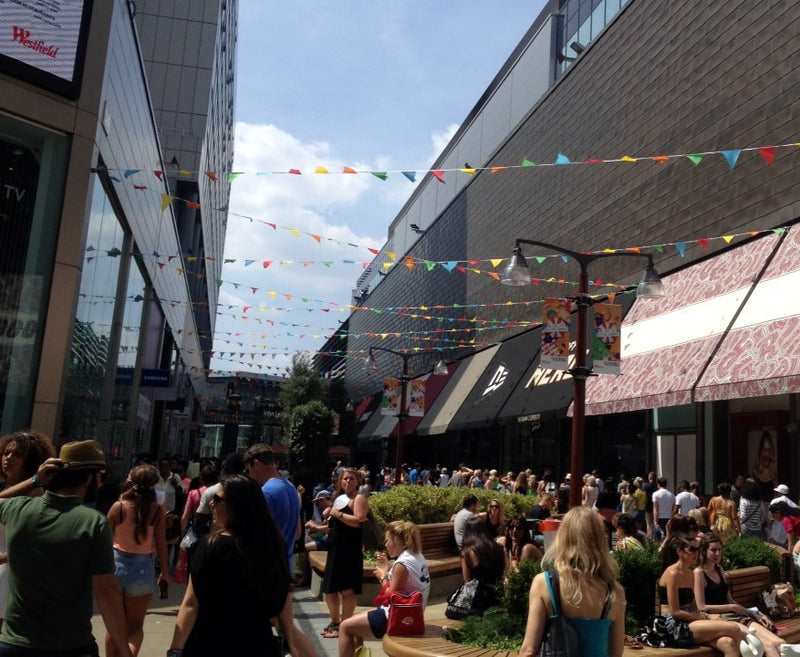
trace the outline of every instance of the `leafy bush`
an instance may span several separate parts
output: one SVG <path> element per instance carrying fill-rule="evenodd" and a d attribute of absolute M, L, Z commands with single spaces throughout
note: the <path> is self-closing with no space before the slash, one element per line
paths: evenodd
<path fill-rule="evenodd" d="M 772 582 L 776 583 L 781 581 L 781 567 L 780 558 L 774 549 L 755 536 L 733 537 L 726 542 L 723 549 L 722 566 L 724 570 L 728 570 L 763 565 L 769 568 Z"/>
<path fill-rule="evenodd" d="M 613 555 L 618 564 L 620 573 L 619 580 L 625 591 L 627 605 L 625 623 L 627 634 L 633 635 L 645 622 L 654 613 L 656 584 L 662 570 L 661 563 L 661 558 L 654 543 L 647 541 L 644 550 L 633 550 L 615 551 Z"/>
<path fill-rule="evenodd" d="M 463 497 L 472 492 L 478 499 L 477 511 L 485 511 L 488 507 L 489 500 L 493 498 L 500 499 L 503 505 L 506 518 L 516 514 L 525 514 L 537 501 L 537 497 L 460 487 L 416 486 L 401 485 L 395 486 L 384 492 L 375 493 L 369 497 L 370 508 L 382 527 L 394 520 L 408 520 L 418 524 L 428 524 L 449 521 L 452 515 L 461 509 Z"/>

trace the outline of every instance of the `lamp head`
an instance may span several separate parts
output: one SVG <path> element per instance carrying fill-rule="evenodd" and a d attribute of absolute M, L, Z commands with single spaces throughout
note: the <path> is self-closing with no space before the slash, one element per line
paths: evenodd
<path fill-rule="evenodd" d="M 660 276 L 656 270 L 653 263 L 652 258 L 650 258 L 647 267 L 637 288 L 637 298 L 661 298 L 665 295 L 664 286 Z"/>
<path fill-rule="evenodd" d="M 500 282 L 505 285 L 512 286 L 526 286 L 531 284 L 531 277 L 526 260 L 518 243 L 514 248 L 513 254 L 506 268 L 504 270 Z"/>
<path fill-rule="evenodd" d="M 433 375 L 440 376 L 445 376 L 449 374 L 447 363 L 442 355 L 437 362 L 433 370 Z"/>
<path fill-rule="evenodd" d="M 364 366 L 367 371 L 374 372 L 378 370 L 378 366 L 371 349 L 370 349 L 364 361 Z"/>

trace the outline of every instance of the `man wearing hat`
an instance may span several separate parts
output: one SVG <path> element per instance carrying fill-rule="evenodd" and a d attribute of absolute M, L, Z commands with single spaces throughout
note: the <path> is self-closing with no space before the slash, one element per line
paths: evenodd
<path fill-rule="evenodd" d="M 786 547 L 787 546 L 788 538 L 786 531 L 782 523 L 773 520 L 771 523 L 769 540 L 773 543 Z M 789 498 L 789 487 L 784 484 L 780 484 L 773 489 L 774 494 L 773 499 L 768 503 L 772 504 L 783 501 L 790 507 L 797 508 L 797 504 Z M 787 549 L 791 550 L 791 546 Z"/>
<path fill-rule="evenodd" d="M 115 574 L 111 529 L 105 517 L 94 509 L 84 505 L 84 501 L 93 501 L 106 468 L 105 458 L 100 444 L 92 440 L 69 442 L 61 447 L 60 459 L 47 458 L 31 480 L 32 484 L 45 488 L 46 492 L 40 497 L 19 496 L 0 500 L 0 522 L 6 526 L 9 567 L 9 592 L 4 622 L 0 634 L 0 654 L 25 656 L 50 651 L 64 657 L 98 656 L 98 647 L 91 633 L 92 601 L 93 594 L 108 631 L 121 657 L 130 657 L 122 598 Z"/>
<path fill-rule="evenodd" d="M 316 550 L 328 550 L 327 539 L 328 525 L 322 514 L 323 510 L 331 506 L 331 493 L 325 489 L 321 489 L 313 499 L 314 506 L 313 513 L 313 517 L 305 523 L 306 533 L 306 540 L 305 547 L 307 551 Z"/>

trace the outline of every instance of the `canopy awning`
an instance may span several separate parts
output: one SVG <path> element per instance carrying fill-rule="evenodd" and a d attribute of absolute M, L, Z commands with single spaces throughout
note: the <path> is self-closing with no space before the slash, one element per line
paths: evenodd
<path fill-rule="evenodd" d="M 800 226 L 789 230 L 733 325 L 726 335 L 698 384 L 695 393 L 695 401 L 709 401 L 800 392 Z"/>
<path fill-rule="evenodd" d="M 446 432 L 450 423 L 458 409 L 499 348 L 499 345 L 493 345 L 462 360 L 457 370 L 450 376 L 447 384 L 441 392 L 432 406 L 422 419 L 416 429 L 418 435 L 431 435 L 442 434 Z"/>
<path fill-rule="evenodd" d="M 538 357 L 541 338 L 541 328 L 528 330 L 503 342 L 458 409 L 449 425 L 449 431 L 491 425 L 534 359 Z"/>
<path fill-rule="evenodd" d="M 637 299 L 622 323 L 622 347 L 620 375 L 601 375 L 588 379 L 586 389 L 586 415 L 594 415 L 616 413 L 691 403 L 694 399 L 695 388 L 743 306 L 770 257 L 775 251 L 781 237 L 776 234 L 771 234 L 697 263 L 664 278 L 666 297 L 659 299 Z"/>

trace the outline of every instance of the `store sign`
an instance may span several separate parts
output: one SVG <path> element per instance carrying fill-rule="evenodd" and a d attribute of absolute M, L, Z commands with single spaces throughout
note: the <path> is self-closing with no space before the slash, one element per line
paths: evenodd
<path fill-rule="evenodd" d="M 480 399 L 482 399 L 493 393 L 503 385 L 507 379 L 510 371 L 504 363 L 499 363 L 490 380 L 487 384 L 482 393 Z"/>
<path fill-rule="evenodd" d="M 170 369 L 148 369 L 142 369 L 141 378 L 141 387 L 168 387 L 170 384 Z"/>
<path fill-rule="evenodd" d="M 0 70 L 73 99 L 79 96 L 92 4 L 92 0 L 0 0 Z"/>

